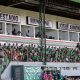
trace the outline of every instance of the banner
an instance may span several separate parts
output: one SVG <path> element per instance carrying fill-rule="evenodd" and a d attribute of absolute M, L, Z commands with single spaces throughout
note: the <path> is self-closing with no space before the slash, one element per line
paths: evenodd
<path fill-rule="evenodd" d="M 70 24 L 69 29 L 69 30 L 76 31 L 80 31 L 80 25 L 72 24 Z"/>
<path fill-rule="evenodd" d="M 27 17 L 27 21 L 26 19 L 27 23 L 27 24 L 32 25 L 39 26 L 40 22 L 39 19 L 34 18 L 30 17 Z M 45 20 L 45 27 L 52 27 L 52 25 L 51 21 Z"/>
<path fill-rule="evenodd" d="M 17 15 L 5 13 L 0 12 L 0 20 L 3 21 L 13 22 L 17 23 L 20 22 L 20 17 Z"/>
<path fill-rule="evenodd" d="M 69 24 L 61 22 L 57 22 L 57 29 L 64 30 L 68 30 Z"/>

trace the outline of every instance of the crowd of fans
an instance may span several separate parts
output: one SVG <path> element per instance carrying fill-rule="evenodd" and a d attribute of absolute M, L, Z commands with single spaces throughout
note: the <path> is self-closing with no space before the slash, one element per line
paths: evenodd
<path fill-rule="evenodd" d="M 29 44 L 25 44 L 27 45 L 22 44 L 20 45 L 16 43 L 17 44 L 12 43 L 14 44 L 8 44 L 4 43 L 2 46 L 0 43 L 0 58 L 3 58 L 5 62 L 6 61 L 9 61 L 7 62 L 12 61 L 27 61 L 31 62 L 29 61 L 33 62 L 38 61 L 36 62 L 41 62 L 45 59 L 41 56 L 45 55 L 41 53 L 40 48 L 40 46 L 39 45 Z M 80 62 L 80 50 L 76 49 L 78 48 L 73 48 L 61 47 L 63 48 L 59 47 L 47 46 L 46 49 L 46 56 L 45 57 L 47 62 Z M 44 53 L 44 49 L 43 52 Z M 6 59 L 8 60 L 5 60 Z"/>
<path fill-rule="evenodd" d="M 8 65 L 10 61 L 16 61 L 31 62 L 43 62 L 44 60 L 44 58 L 43 58 L 45 50 L 43 48 L 43 54 L 41 53 L 42 51 L 40 49 L 42 48 L 37 44 L 25 44 L 11 43 L 7 43 L 1 44 L 0 42 L 0 60 L 1 58 L 4 66 L 4 68 Z M 79 64 L 80 60 L 80 50 L 79 49 L 75 47 L 76 48 L 61 47 L 55 46 L 57 47 L 51 46 L 46 46 L 46 52 L 45 59 L 46 57 L 46 62 L 65 62 L 69 63 L 78 62 Z M 74 80 L 72 77 L 70 80 Z M 1 64 L 0 66 L 1 68 Z"/>

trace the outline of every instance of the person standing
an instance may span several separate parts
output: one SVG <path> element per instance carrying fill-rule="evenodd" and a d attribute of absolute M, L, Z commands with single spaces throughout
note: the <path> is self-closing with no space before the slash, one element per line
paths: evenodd
<path fill-rule="evenodd" d="M 48 80 L 48 75 L 46 71 L 45 70 L 43 77 L 44 80 Z"/>
<path fill-rule="evenodd" d="M 48 80 L 53 80 L 53 77 L 51 71 L 50 71 L 48 75 Z"/>

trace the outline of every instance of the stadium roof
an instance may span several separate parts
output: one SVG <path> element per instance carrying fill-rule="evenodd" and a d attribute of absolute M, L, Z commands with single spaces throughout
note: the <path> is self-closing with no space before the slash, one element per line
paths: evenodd
<path fill-rule="evenodd" d="M 80 3 L 80 0 L 70 0 L 77 3 Z"/>
<path fill-rule="evenodd" d="M 71 18 L 78 19 L 80 20 L 80 3 L 79 2 L 80 0 L 41 0 L 42 2 L 46 1 L 46 13 L 50 14 L 54 14 L 55 15 L 67 17 Z M 13 7 L 24 9 L 28 10 L 39 11 L 39 0 L 0 0 L 0 5 L 3 5 Z"/>

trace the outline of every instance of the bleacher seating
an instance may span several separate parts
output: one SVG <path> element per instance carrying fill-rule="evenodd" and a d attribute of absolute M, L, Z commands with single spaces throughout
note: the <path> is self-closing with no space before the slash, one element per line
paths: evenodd
<path fill-rule="evenodd" d="M 38 61 L 42 62 L 40 50 L 40 46 L 39 45 L 29 44 L 31 45 L 27 44 L 26 45 L 22 44 L 21 45 L 15 44 L 14 46 L 14 42 L 12 45 L 10 44 L 7 45 L 5 42 L 2 46 L 0 43 L 0 58 L 4 58 L 4 61 L 8 60 L 8 62 L 11 61 L 29 61 L 33 62 L 37 61 L 40 62 Z M 49 62 L 79 62 L 80 60 L 80 53 L 79 55 L 80 52 L 77 48 L 73 49 L 75 48 L 70 48 L 64 47 L 60 48 L 62 47 L 54 47 L 48 46 L 46 49 L 46 61 Z"/>
<path fill-rule="evenodd" d="M 3 44 L 4 45 L 0 44 L 0 58 L 2 58 L 4 68 L 8 65 L 10 61 L 18 61 L 33 62 L 42 62 L 43 60 L 41 55 L 43 54 L 40 52 L 40 46 L 36 44 L 29 44 L 23 45 L 25 44 L 19 44 L 15 43 L 14 45 L 14 43 L 10 44 L 5 43 Z M 45 55 L 46 59 L 46 62 L 67 62 L 71 63 L 76 62 L 80 62 L 80 50 L 79 50 L 76 48 L 61 47 L 57 47 L 49 46 L 47 47 L 46 48 L 46 57 Z"/>

